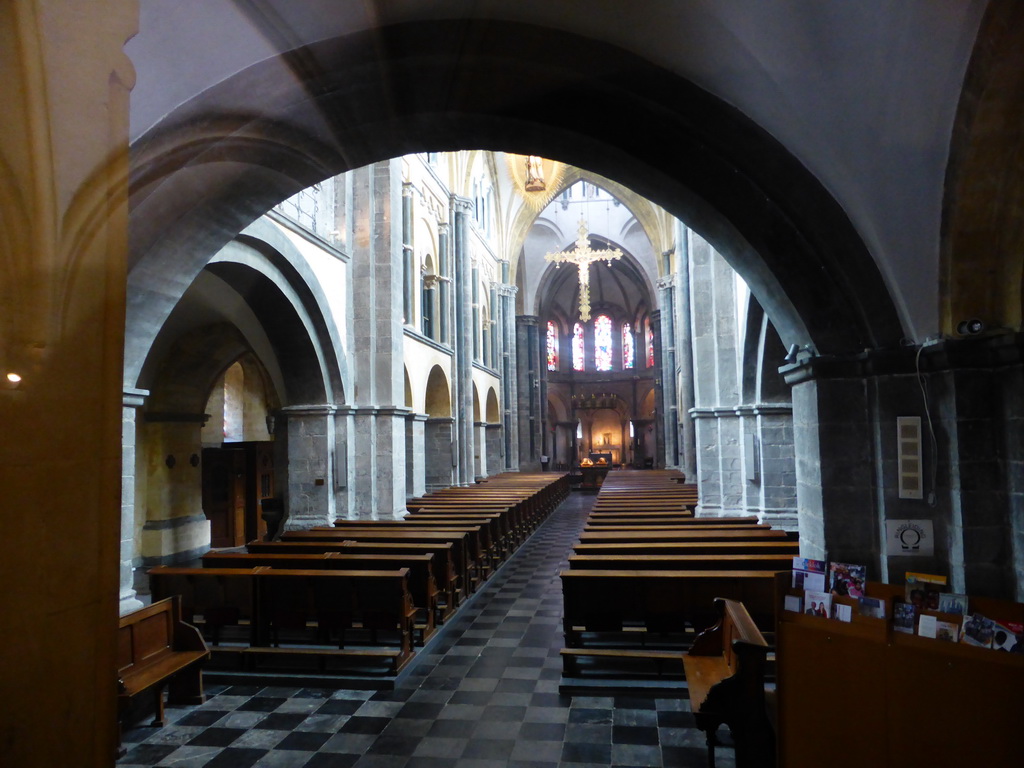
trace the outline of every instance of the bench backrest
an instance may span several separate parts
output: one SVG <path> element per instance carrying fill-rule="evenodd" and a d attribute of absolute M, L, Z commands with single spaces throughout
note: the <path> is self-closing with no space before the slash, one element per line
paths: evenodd
<path fill-rule="evenodd" d="M 120 618 L 118 636 L 117 660 L 119 675 L 133 667 L 151 662 L 171 652 L 173 648 L 175 625 L 180 619 L 180 598 L 173 595 Z"/>

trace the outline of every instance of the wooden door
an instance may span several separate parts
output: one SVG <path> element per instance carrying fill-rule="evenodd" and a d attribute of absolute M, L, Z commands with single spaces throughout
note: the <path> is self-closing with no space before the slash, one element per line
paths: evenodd
<path fill-rule="evenodd" d="M 249 490 L 247 501 L 245 521 L 245 531 L 246 541 L 261 540 L 266 536 L 266 523 L 261 514 L 261 503 L 263 499 L 274 497 L 275 488 L 274 479 L 274 459 L 273 455 L 274 443 L 271 441 L 246 443 Z"/>
<path fill-rule="evenodd" d="M 208 448 L 203 450 L 202 466 L 203 510 L 211 525 L 211 546 L 217 548 L 242 546 L 245 542 L 246 479 L 246 451 L 235 448 Z"/>

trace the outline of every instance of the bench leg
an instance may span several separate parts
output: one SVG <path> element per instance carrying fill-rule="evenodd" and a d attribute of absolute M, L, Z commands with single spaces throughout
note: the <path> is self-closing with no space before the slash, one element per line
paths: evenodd
<path fill-rule="evenodd" d="M 170 679 L 168 686 L 168 702 L 176 704 L 198 705 L 205 702 L 201 672 L 198 668 L 182 671 Z"/>
<path fill-rule="evenodd" d="M 155 718 L 150 725 L 157 727 L 163 727 L 165 723 L 165 711 L 163 694 L 164 692 L 164 684 L 154 686 Z"/>

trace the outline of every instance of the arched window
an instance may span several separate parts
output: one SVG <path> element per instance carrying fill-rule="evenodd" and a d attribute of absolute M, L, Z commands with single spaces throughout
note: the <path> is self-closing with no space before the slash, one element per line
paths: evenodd
<path fill-rule="evenodd" d="M 558 336 L 556 326 L 552 321 L 548 321 L 547 326 L 547 371 L 557 371 L 559 359 L 558 354 Z"/>
<path fill-rule="evenodd" d="M 653 331 L 649 317 L 645 319 L 645 340 L 647 364 L 647 368 L 653 368 L 655 364 L 654 345 Z"/>
<path fill-rule="evenodd" d="M 622 327 L 622 365 L 623 369 L 630 369 L 634 368 L 635 362 L 635 357 L 634 340 L 630 323 L 624 323 Z"/>
<path fill-rule="evenodd" d="M 594 320 L 595 343 L 595 370 L 600 371 L 610 371 L 612 367 L 612 320 L 606 315 L 600 315 Z"/>
<path fill-rule="evenodd" d="M 583 371 L 585 367 L 584 352 L 584 339 L 583 328 L 580 323 L 576 323 L 573 330 L 572 347 L 572 360 L 573 370 L 578 371 Z"/>

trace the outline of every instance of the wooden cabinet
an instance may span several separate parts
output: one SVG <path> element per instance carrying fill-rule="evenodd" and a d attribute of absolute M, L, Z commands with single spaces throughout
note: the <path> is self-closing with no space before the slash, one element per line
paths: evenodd
<path fill-rule="evenodd" d="M 800 591 L 788 589 L 789 573 L 777 575 L 777 688 L 780 765 L 789 768 L 860 768 L 864 766 L 905 768 L 970 765 L 980 760 L 989 765 L 1019 764 L 1024 710 L 1019 694 L 1024 688 L 1024 656 L 894 632 L 890 620 L 855 616 L 850 624 L 782 610 L 783 595 Z M 990 617 L 1020 621 L 1024 614 L 1023 604 L 979 598 L 970 607 Z M 869 583 L 868 594 L 888 599 L 887 616 L 891 617 L 893 599 L 903 588 Z"/>

